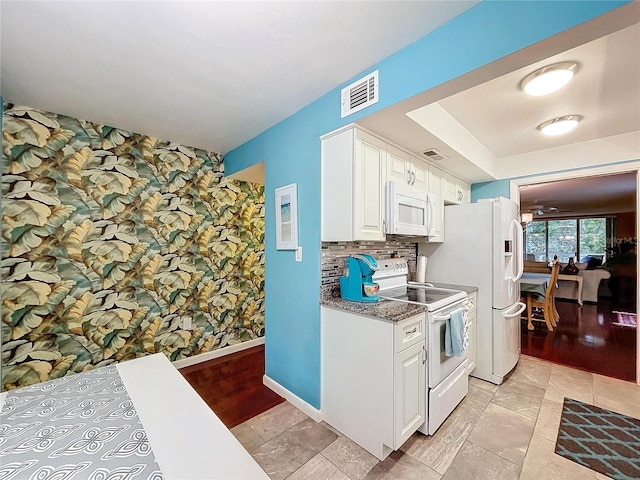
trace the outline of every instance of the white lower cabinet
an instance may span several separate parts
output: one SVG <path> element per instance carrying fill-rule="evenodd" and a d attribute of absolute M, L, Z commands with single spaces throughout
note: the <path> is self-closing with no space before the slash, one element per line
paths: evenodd
<path fill-rule="evenodd" d="M 467 355 L 468 361 L 468 372 L 470 373 L 475 369 L 477 361 L 477 323 L 476 319 L 477 315 L 477 310 L 476 306 L 477 302 L 477 292 L 468 293 L 467 301 L 471 304 L 468 313 L 468 320 L 470 324 L 468 335 L 469 337 L 469 342 Z"/>
<path fill-rule="evenodd" d="M 368 317 L 322 306 L 321 311 L 321 386 L 321 410 L 323 420 L 381 460 L 397 449 L 426 421 L 426 386 L 425 313 L 397 322 Z"/>
<path fill-rule="evenodd" d="M 399 448 L 425 421 L 426 384 L 425 365 L 425 359 L 426 353 L 423 342 L 412 346 L 400 353 L 394 355 L 394 437 L 395 448 Z"/>

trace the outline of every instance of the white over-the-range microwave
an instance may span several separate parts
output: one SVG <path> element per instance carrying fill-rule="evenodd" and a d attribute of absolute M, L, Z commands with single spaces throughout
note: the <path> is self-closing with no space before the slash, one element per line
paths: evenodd
<path fill-rule="evenodd" d="M 436 228 L 435 209 L 435 195 L 394 181 L 387 181 L 386 186 L 386 234 L 413 236 L 422 236 L 427 237 L 435 235 Z"/>

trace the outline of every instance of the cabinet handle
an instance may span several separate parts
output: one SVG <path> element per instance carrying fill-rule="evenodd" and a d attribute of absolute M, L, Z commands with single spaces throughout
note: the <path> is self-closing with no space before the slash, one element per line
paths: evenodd
<path fill-rule="evenodd" d="M 416 333 L 417 331 L 417 326 L 414 326 L 414 328 L 405 332 L 407 334 L 405 335 L 410 335 Z"/>
<path fill-rule="evenodd" d="M 416 177 L 415 171 L 410 172 L 412 173 L 412 185 L 416 184 L 415 183 Z"/>
<path fill-rule="evenodd" d="M 422 348 L 422 363 L 425 364 L 427 359 L 427 355 L 426 348 L 424 345 Z"/>

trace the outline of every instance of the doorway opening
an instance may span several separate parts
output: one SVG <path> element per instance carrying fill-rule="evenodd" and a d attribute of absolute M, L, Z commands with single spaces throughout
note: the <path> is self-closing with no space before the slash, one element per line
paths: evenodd
<path fill-rule="evenodd" d="M 638 164 L 634 164 L 519 179 L 511 181 L 511 198 L 520 204 L 521 212 L 529 220 L 525 226 L 525 257 L 526 265 L 543 267 L 555 257 L 564 267 L 570 259 L 579 267 L 578 276 L 582 277 L 582 291 L 579 299 L 575 281 L 558 281 L 556 293 L 556 306 L 561 319 L 554 331 L 549 331 L 544 323 L 534 322 L 536 326 L 533 331 L 528 330 L 525 322 L 522 329 L 522 353 L 599 374 L 639 383 L 638 348 L 640 340 L 637 323 L 638 304 L 637 285 L 638 260 L 636 251 L 638 232 Z"/>

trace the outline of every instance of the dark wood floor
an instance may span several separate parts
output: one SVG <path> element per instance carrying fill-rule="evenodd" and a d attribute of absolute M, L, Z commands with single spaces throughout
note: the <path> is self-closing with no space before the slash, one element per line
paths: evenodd
<path fill-rule="evenodd" d="M 522 324 L 522 353 L 557 363 L 624 380 L 636 382 L 636 329 L 612 324 L 616 321 L 616 315 L 611 312 L 617 310 L 633 312 L 633 307 L 628 305 L 614 305 L 609 299 L 600 299 L 597 304 L 586 303 L 580 307 L 576 302 L 557 300 L 556 305 L 560 318 L 559 326 L 552 332 L 548 332 L 544 322 L 534 322 L 535 331 L 528 331 L 525 320 Z"/>
<path fill-rule="evenodd" d="M 263 376 L 265 372 L 265 365 L 264 344 L 222 357 L 183 368 L 178 370 L 211 408 L 227 427 L 231 428 L 263 412 L 284 401 L 284 399 L 263 385 Z"/>

